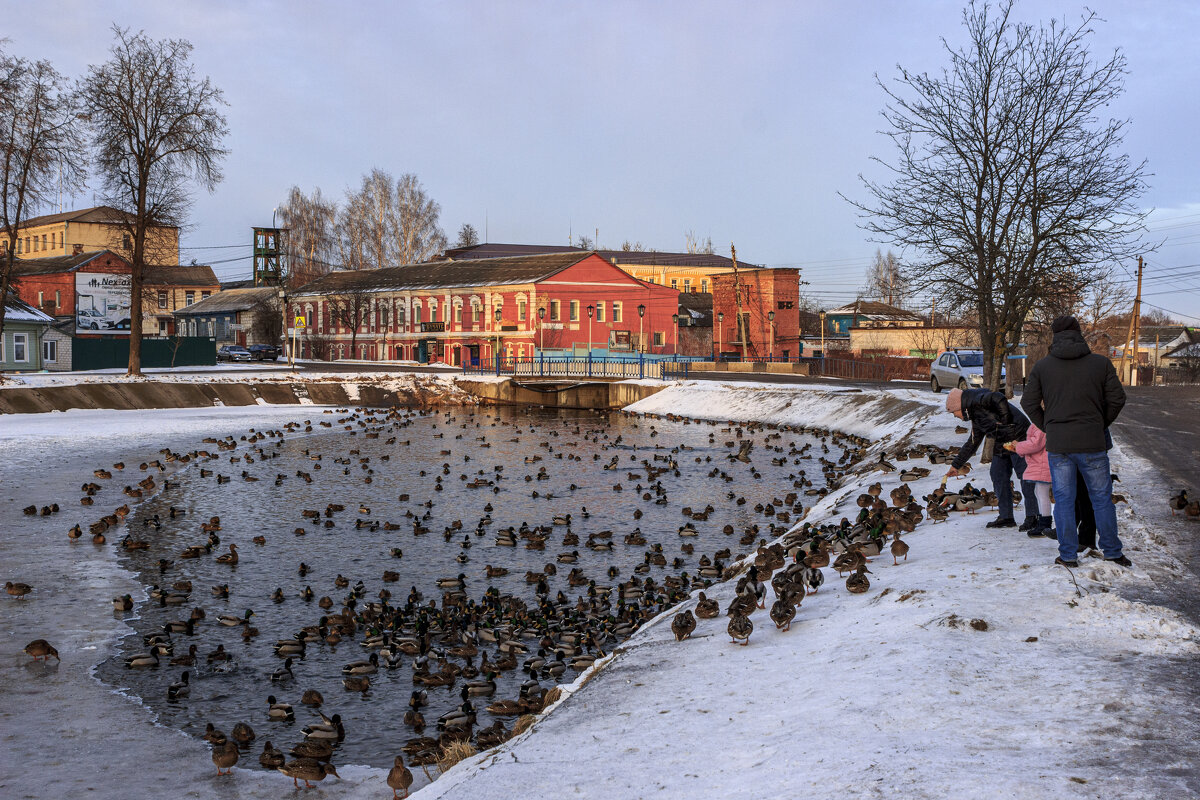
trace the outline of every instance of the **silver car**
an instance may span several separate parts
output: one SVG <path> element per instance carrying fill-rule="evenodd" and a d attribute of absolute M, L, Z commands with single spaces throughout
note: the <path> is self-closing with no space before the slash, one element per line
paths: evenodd
<path fill-rule="evenodd" d="M 942 388 L 956 388 L 963 389 L 983 387 L 983 368 L 984 358 L 981 350 L 955 350 L 941 352 L 930 366 L 930 386 L 933 392 L 940 392 Z M 1001 386 L 1005 382 L 1006 371 L 1002 368 L 1001 377 Z"/>

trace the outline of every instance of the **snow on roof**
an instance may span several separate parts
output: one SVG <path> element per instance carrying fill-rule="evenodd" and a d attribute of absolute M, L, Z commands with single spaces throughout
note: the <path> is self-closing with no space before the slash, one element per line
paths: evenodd
<path fill-rule="evenodd" d="M 15 298 L 10 298 L 6 305 L 5 320 L 10 321 L 50 324 L 54 322 L 54 318 L 37 309 L 25 302 Z"/>

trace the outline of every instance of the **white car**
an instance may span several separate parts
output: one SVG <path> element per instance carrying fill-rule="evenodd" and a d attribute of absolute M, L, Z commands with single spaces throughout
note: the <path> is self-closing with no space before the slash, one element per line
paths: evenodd
<path fill-rule="evenodd" d="M 983 370 L 984 356 L 981 350 L 954 350 L 941 352 L 930 366 L 930 386 L 933 392 L 938 393 L 943 388 L 956 388 L 963 389 L 983 387 Z M 1001 378 L 1002 387 L 1006 378 L 1006 372 L 1002 367 Z"/>

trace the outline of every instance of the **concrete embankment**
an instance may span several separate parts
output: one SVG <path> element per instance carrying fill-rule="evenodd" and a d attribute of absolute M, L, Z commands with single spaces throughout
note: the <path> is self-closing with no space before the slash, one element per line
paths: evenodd
<path fill-rule="evenodd" d="M 11 387 L 0 390 L 0 414 L 17 414 L 84 409 L 134 410 L 164 408 L 198 408 L 218 406 L 301 405 L 386 407 L 391 406 L 419 407 L 474 404 L 523 405 L 584 409 L 618 409 L 656 393 L 665 385 L 636 382 L 594 382 L 522 383 L 511 380 L 476 380 L 416 375 L 399 378 L 360 380 L 327 379 L 302 381 L 214 381 L 198 382 L 159 380 L 97 382 L 35 387 Z"/>

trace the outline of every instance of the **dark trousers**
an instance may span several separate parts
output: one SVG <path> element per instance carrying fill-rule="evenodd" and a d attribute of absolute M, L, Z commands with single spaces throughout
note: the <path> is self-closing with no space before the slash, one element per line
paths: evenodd
<path fill-rule="evenodd" d="M 1078 534 L 1078 545 L 1080 549 L 1095 549 L 1097 545 L 1096 538 L 1097 527 L 1094 512 L 1089 499 L 1087 488 L 1081 473 L 1077 473 L 1076 482 L 1075 514 Z"/>
<path fill-rule="evenodd" d="M 990 476 L 993 483 L 993 489 L 998 499 L 998 516 L 1002 519 L 1014 519 L 1013 496 L 1011 482 L 1014 473 L 1020 481 L 1025 508 L 1026 518 L 1039 516 L 1033 484 L 1020 479 L 1026 468 L 1025 460 L 1018 454 L 997 448 L 990 465 Z"/>

